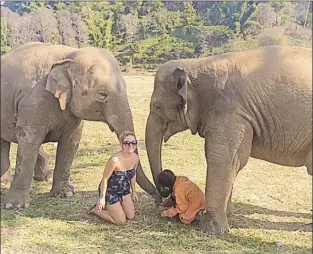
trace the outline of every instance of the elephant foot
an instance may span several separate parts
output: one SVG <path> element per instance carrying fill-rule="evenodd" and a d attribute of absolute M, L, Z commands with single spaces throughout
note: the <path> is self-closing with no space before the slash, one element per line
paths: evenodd
<path fill-rule="evenodd" d="M 35 172 L 34 176 L 33 177 L 34 180 L 37 181 L 47 181 L 53 177 L 53 169 L 44 169 L 39 172 Z"/>
<path fill-rule="evenodd" d="M 226 213 L 222 214 L 213 213 L 208 211 L 207 211 L 203 217 L 203 219 L 200 223 L 200 229 L 201 231 L 210 235 L 223 235 L 229 233 L 230 231 L 228 224 Z"/>
<path fill-rule="evenodd" d="M 1 207 L 8 209 L 16 208 L 20 209 L 21 208 L 27 208 L 30 204 L 31 199 L 30 198 L 28 191 L 17 191 L 11 190 L 2 198 L 1 203 Z"/>
<path fill-rule="evenodd" d="M 156 192 L 153 196 L 155 204 L 158 205 L 162 203 L 163 203 L 161 195 L 157 192 L 157 194 Z"/>
<path fill-rule="evenodd" d="M 63 185 L 59 188 L 52 188 L 49 194 L 49 196 L 53 197 L 66 198 L 73 196 L 75 192 L 74 191 L 74 186 L 69 183 Z"/>
<path fill-rule="evenodd" d="M 13 179 L 12 176 L 11 169 L 9 168 L 1 177 L 0 179 L 1 185 L 2 186 L 6 185 L 10 183 L 11 183 L 12 179 Z"/>

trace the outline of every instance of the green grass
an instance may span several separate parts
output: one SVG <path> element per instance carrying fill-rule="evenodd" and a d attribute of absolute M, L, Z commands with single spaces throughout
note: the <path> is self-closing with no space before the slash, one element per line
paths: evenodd
<path fill-rule="evenodd" d="M 218 237 L 205 235 L 192 227 L 169 221 L 165 218 L 161 218 L 152 198 L 138 187 L 140 200 L 136 207 L 136 220 L 119 227 L 105 223 L 85 212 L 97 201 L 97 189 L 106 161 L 111 154 L 119 148 L 118 140 L 104 123 L 85 122 L 83 137 L 72 170 L 71 179 L 76 188 L 76 195 L 67 199 L 57 199 L 45 197 L 51 188 L 51 182 L 33 182 L 31 194 L 33 201 L 29 208 L 19 211 L 1 210 L 1 253 L 137 253 L 141 254 L 156 253 L 311 253 L 312 243 L 312 233 L 302 226 L 312 221 L 312 179 L 307 173 L 305 168 L 291 168 L 274 165 L 263 161 L 252 159 L 238 176 L 235 184 L 233 198 L 235 205 L 235 213 L 229 220 L 232 235 Z M 188 130 L 171 138 L 163 150 L 163 166 L 172 169 L 179 175 L 186 175 L 204 190 L 206 165 L 203 150 L 204 140 L 197 136 L 192 136 Z M 143 167 L 148 177 L 152 179 L 145 150 L 144 135 L 145 125 L 148 115 L 150 98 L 153 87 L 153 76 L 126 76 L 130 103 L 133 113 L 134 122 L 139 142 L 139 151 Z M 45 149 L 50 155 L 50 163 L 52 168 L 55 151 L 53 144 L 46 144 Z M 12 145 L 11 162 L 14 168 L 16 146 Z M 282 246 L 278 247 L 275 242 L 283 242 Z"/>

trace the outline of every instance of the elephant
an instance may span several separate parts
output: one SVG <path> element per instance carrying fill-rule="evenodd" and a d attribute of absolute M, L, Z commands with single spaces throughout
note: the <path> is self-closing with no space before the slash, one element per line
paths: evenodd
<path fill-rule="evenodd" d="M 204 145 L 207 168 L 205 193 L 206 201 L 206 212 L 199 226 L 201 230 L 210 234 L 225 234 L 230 232 L 227 215 L 232 210 L 231 196 L 235 179 L 238 173 L 246 164 L 250 156 L 276 164 L 295 167 L 306 166 L 308 174 L 312 175 L 312 49 L 287 46 L 265 46 L 259 48 L 236 52 L 225 53 L 201 58 L 172 60 L 165 63 L 158 68 L 154 81 L 154 89 L 151 97 L 149 114 L 146 126 L 145 140 L 149 162 L 155 184 L 160 189 L 157 179 L 158 174 L 162 171 L 162 162 L 161 153 L 163 141 L 167 142 L 171 136 L 179 132 L 190 129 L 192 135 L 197 134 L 206 140 Z"/>
<path fill-rule="evenodd" d="M 84 120 L 104 122 L 118 137 L 125 129 L 134 132 L 132 115 L 127 96 L 127 87 L 117 60 L 109 50 L 93 47 L 77 48 L 38 42 L 29 42 L 1 56 L 1 176 L 10 168 L 9 153 L 11 143 L 17 143 L 17 157 L 14 177 L 8 192 L 2 200 L 2 205 L 7 208 L 16 207 L 21 208 L 29 205 L 30 201 L 29 191 L 31 186 L 34 169 L 38 169 L 46 163 L 41 154 L 40 147 L 43 143 L 52 142 L 58 142 L 50 196 L 68 197 L 74 195 L 74 188 L 69 181 L 71 166 L 80 142 Z M 159 195 L 157 190 L 144 174 L 140 163 L 137 169 L 137 182 L 146 192 L 155 197 Z"/>
<path fill-rule="evenodd" d="M 52 178 L 53 174 L 53 170 L 49 168 L 48 161 L 48 157 L 43 148 L 43 146 L 40 146 L 37 157 L 33 178 L 36 181 L 47 181 Z M 1 187 L 3 185 L 4 186 L 12 182 L 12 175 L 10 165 L 10 163 L 5 155 L 3 158 L 1 156 L 1 161 L 5 162 L 3 168 L 7 168 L 6 172 L 2 175 L 0 179 L 1 183 Z"/>

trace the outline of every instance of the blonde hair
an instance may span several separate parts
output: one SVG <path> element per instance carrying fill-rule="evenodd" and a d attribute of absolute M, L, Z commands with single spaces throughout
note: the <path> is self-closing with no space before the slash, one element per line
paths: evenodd
<path fill-rule="evenodd" d="M 121 144 L 122 144 L 127 136 L 133 136 L 137 141 L 135 134 L 133 132 L 129 131 L 125 131 L 119 136 L 119 140 Z"/>

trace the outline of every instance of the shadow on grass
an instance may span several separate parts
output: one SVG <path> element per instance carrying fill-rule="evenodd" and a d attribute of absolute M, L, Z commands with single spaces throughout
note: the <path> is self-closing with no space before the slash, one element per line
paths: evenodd
<path fill-rule="evenodd" d="M 267 220 L 263 220 L 251 218 L 246 217 L 246 215 L 256 214 L 263 215 L 270 215 L 280 217 L 288 217 L 299 218 L 312 219 L 312 214 L 308 213 L 303 213 L 283 211 L 279 211 L 261 207 L 249 204 L 235 203 L 235 211 L 234 215 L 229 218 L 229 221 L 232 228 L 250 228 L 261 229 L 274 230 L 293 231 L 312 232 L 312 224 L 306 224 L 306 225 L 302 222 L 274 222 Z"/>
<path fill-rule="evenodd" d="M 70 224 L 80 222 L 99 225 L 104 223 L 110 228 L 118 234 L 119 239 L 128 239 L 129 234 L 134 234 L 134 237 L 144 237 L 146 241 L 150 241 L 155 242 L 155 235 L 164 235 L 162 239 L 170 244 L 181 234 L 190 235 L 196 234 L 198 243 L 202 239 L 207 247 L 214 249 L 218 248 L 215 241 L 225 242 L 227 248 L 233 248 L 230 246 L 241 246 L 240 248 L 257 250 L 261 253 L 270 253 L 273 249 L 286 250 L 291 250 L 296 253 L 303 252 L 310 252 L 312 249 L 291 245 L 285 245 L 280 248 L 276 247 L 275 243 L 269 243 L 256 236 L 249 237 L 245 236 L 231 235 L 213 238 L 198 231 L 193 227 L 174 222 L 170 222 L 165 218 L 161 218 L 159 214 L 160 210 L 154 205 L 154 201 L 146 192 L 138 193 L 140 202 L 136 206 L 136 220 L 128 223 L 123 227 L 119 227 L 107 224 L 93 215 L 86 213 L 97 202 L 97 191 L 82 191 L 76 193 L 73 197 L 65 199 L 48 198 L 46 194 L 41 194 L 33 197 L 32 203 L 30 207 L 24 210 L 18 211 L 7 210 L 1 214 L 2 220 L 7 220 L 7 226 L 11 222 L 14 228 L 15 216 L 24 216 L 30 218 L 46 218 L 52 220 L 63 220 Z M 230 228 L 241 228 L 273 230 L 294 231 L 298 230 L 304 224 L 297 222 L 271 222 L 248 218 L 244 216 L 256 213 L 260 214 L 280 216 L 282 217 L 311 218 L 310 214 L 279 211 L 269 209 L 253 205 L 237 203 L 235 215 L 230 218 Z M 195 245 L 197 243 L 189 240 L 185 245 Z M 97 229 L 86 228 L 86 233 L 91 229 L 90 234 Z"/>
<path fill-rule="evenodd" d="M 98 195 L 96 191 L 82 191 L 76 193 L 73 197 L 64 199 L 58 198 L 49 198 L 47 193 L 34 196 L 30 207 L 22 211 L 23 215 L 30 217 L 45 217 L 50 219 L 84 221 L 99 221 L 92 215 L 86 212 L 96 203 Z M 229 218 L 231 228 L 251 228 L 275 230 L 294 231 L 298 230 L 303 226 L 303 222 L 273 222 L 266 220 L 261 220 L 247 217 L 245 216 L 253 214 L 266 215 L 272 215 L 282 217 L 304 218 L 308 219 L 312 218 L 312 214 L 308 213 L 303 213 L 283 211 L 278 211 L 249 204 L 235 203 L 235 212 L 233 216 Z M 158 210 L 154 204 L 154 200 L 146 193 L 142 192 L 138 193 L 140 201 L 137 206 L 137 212 L 146 216 L 152 216 L 151 211 L 151 207 L 154 214 L 159 215 L 154 211 Z"/>
<path fill-rule="evenodd" d="M 312 214 L 308 213 L 289 212 L 287 211 L 279 211 L 261 207 L 249 204 L 237 203 L 235 203 L 235 214 L 246 215 L 254 214 L 255 213 L 267 215 L 271 215 L 278 216 L 286 217 L 305 218 L 312 218 Z"/>

